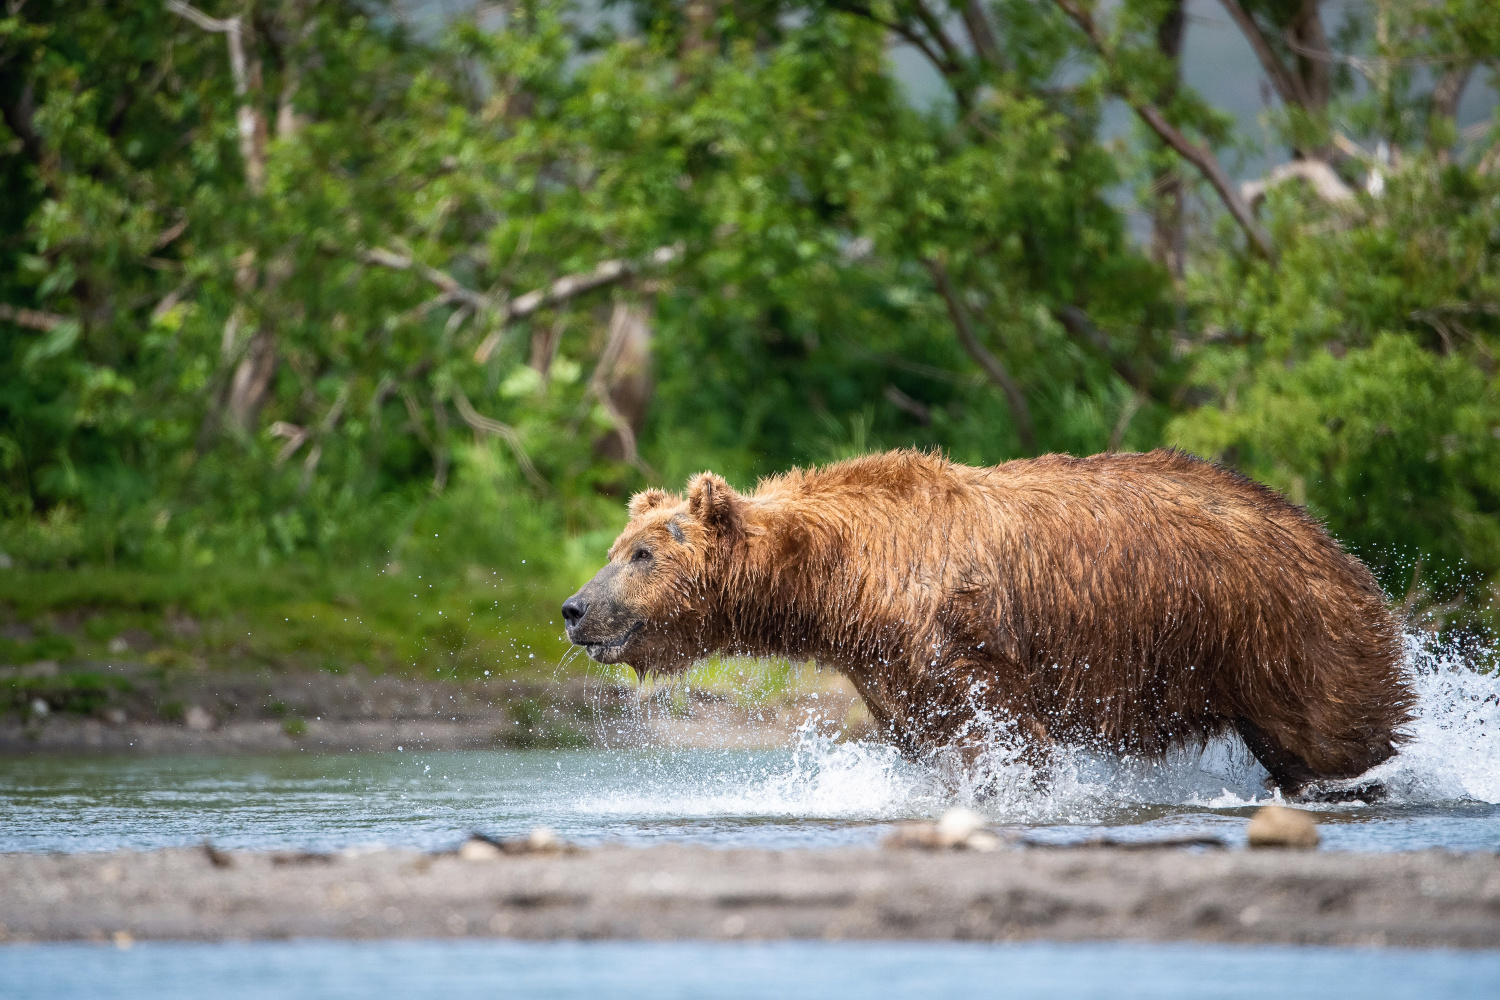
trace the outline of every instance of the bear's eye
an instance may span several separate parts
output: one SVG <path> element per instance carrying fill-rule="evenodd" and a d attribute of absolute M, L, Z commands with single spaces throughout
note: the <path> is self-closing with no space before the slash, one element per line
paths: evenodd
<path fill-rule="evenodd" d="M 632 562 L 642 562 L 650 560 L 653 554 L 647 549 L 641 548 L 634 551 L 632 558 Z"/>

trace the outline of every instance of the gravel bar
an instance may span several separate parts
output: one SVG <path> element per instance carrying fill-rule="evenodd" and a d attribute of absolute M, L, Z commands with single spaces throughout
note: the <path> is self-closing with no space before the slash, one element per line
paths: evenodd
<path fill-rule="evenodd" d="M 333 855 L 217 851 L 207 846 L 136 853 L 0 854 L 0 940 L 225 940 L 302 938 L 737 939 L 1086 940 L 1116 939 L 1500 948 L 1500 854 L 1435 851 L 1375 854 L 1308 851 L 1227 851 L 1030 848 L 991 852 L 854 849 L 770 851 L 671 845 L 647 848 L 607 847 L 478 859 L 395 850 Z"/>

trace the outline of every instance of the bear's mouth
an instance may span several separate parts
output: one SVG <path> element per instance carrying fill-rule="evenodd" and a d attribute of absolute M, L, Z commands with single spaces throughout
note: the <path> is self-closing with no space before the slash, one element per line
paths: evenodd
<path fill-rule="evenodd" d="M 589 643 L 581 643 L 589 657 L 597 662 L 604 663 L 615 663 L 626 646 L 634 636 L 644 625 L 644 621 L 637 621 L 618 637 L 611 640 Z"/>

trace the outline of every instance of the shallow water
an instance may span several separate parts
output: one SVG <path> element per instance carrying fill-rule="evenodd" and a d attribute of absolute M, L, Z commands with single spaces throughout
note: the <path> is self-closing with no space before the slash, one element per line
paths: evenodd
<path fill-rule="evenodd" d="M 1273 799 L 1263 790 L 1264 772 L 1237 741 L 1226 740 L 1158 764 L 1077 755 L 1064 761 L 1045 793 L 1021 770 L 999 767 L 990 797 L 971 801 L 930 770 L 906 763 L 885 745 L 832 743 L 809 730 L 794 749 L 532 751 L 149 758 L 0 758 L 0 851 L 70 851 L 153 848 L 210 841 L 231 848 L 335 850 L 374 844 L 438 849 L 452 847 L 473 831 L 508 837 L 542 824 L 579 843 L 687 841 L 725 846 L 808 847 L 873 844 L 898 821 L 938 815 L 957 800 L 971 802 L 998 825 L 1037 841 L 1213 835 L 1237 845 L 1253 808 Z M 1387 801 L 1317 806 L 1325 847 L 1334 850 L 1500 849 L 1500 679 L 1430 657 L 1415 668 L 1421 703 L 1412 743 L 1371 774 L 1390 792 Z"/>
<path fill-rule="evenodd" d="M 210 841 L 227 848 L 336 850 L 372 845 L 449 849 L 473 831 L 508 837 L 544 824 L 577 843 L 688 841 L 724 846 L 819 847 L 876 843 L 896 821 L 937 815 L 953 801 L 939 781 L 877 746 L 815 745 L 797 752 L 736 750 L 499 752 L 133 759 L 13 759 L 0 762 L 0 851 L 70 851 L 153 848 Z M 1181 765 L 1165 779 L 1115 771 L 1091 781 L 1085 776 L 1017 816 L 990 803 L 993 820 L 1035 840 L 1068 841 L 1097 836 L 1144 838 L 1208 833 L 1239 844 L 1255 798 L 1253 789 L 1231 787 L 1214 771 L 1197 771 L 1195 784 Z M 1320 807 L 1325 847 L 1364 850 L 1500 848 L 1500 806 L 1470 799 Z"/>
<path fill-rule="evenodd" d="M 1274 996 L 1283 1000 L 1354 995 L 1368 1000 L 1451 1000 L 1488 995 L 1500 978 L 1500 954 L 1267 946 L 1104 944 L 1019 944 L 1009 945 L 785 942 L 757 945 L 694 943 L 560 943 L 383 941 L 228 944 L 142 944 L 129 950 L 74 944 L 0 947 L 0 979 L 10 1000 L 44 1000 L 75 995 L 120 1000 L 214 996 L 231 1000 L 295 996 L 306 999 L 478 996 L 552 998 L 778 998 L 986 996 L 1056 1000 L 1128 1000 L 1139 997 L 1180 1000 Z"/>

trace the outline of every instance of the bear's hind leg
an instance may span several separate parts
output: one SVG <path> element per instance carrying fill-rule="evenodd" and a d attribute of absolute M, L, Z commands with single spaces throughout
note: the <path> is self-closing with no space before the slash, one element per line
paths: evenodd
<path fill-rule="evenodd" d="M 1235 721 L 1235 728 L 1251 752 L 1268 772 L 1274 785 L 1287 794 L 1293 794 L 1319 776 L 1308 763 L 1269 732 L 1251 720 L 1240 718 Z"/>
<path fill-rule="evenodd" d="M 1315 802 L 1378 801 L 1387 796 L 1386 788 L 1380 780 L 1359 780 L 1361 775 L 1394 755 L 1395 748 L 1389 738 L 1371 741 L 1347 752 L 1337 766 L 1317 768 L 1266 729 L 1244 718 L 1236 720 L 1236 729 L 1249 748 L 1271 775 L 1271 782 L 1288 795 Z"/>

